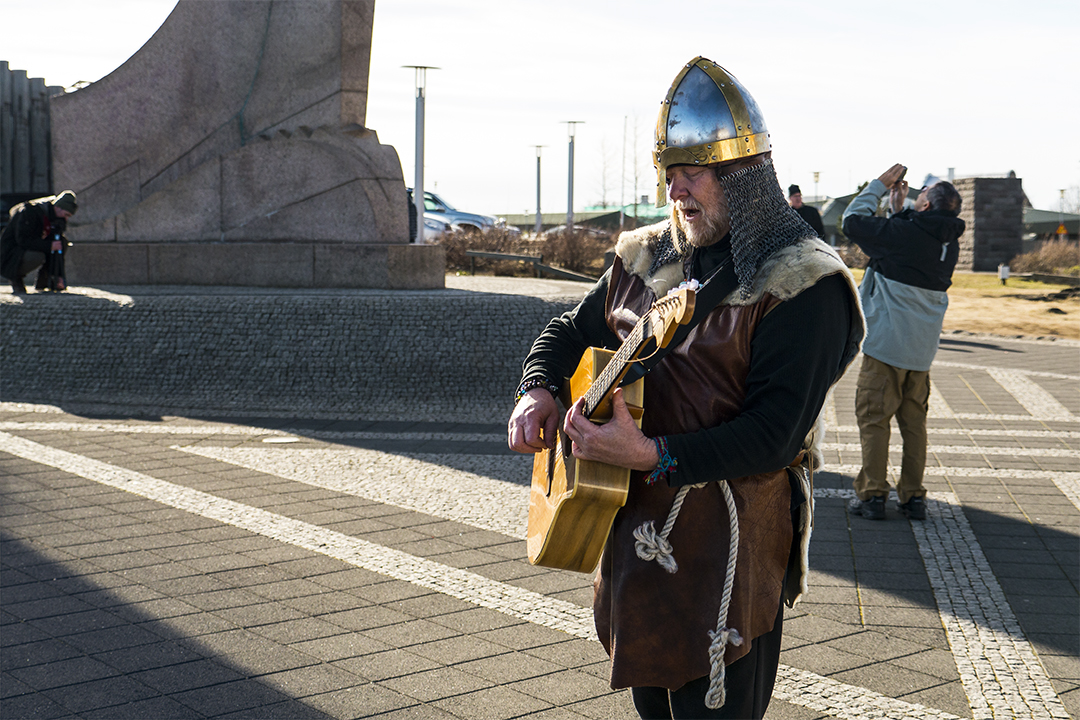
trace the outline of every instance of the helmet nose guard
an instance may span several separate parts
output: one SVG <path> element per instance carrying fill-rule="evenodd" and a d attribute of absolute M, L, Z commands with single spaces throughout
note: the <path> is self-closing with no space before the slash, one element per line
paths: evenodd
<path fill-rule="evenodd" d="M 666 171 L 669 166 L 681 164 L 702 165 L 726 162 L 767 152 L 772 148 L 761 111 L 753 98 L 739 82 L 724 69 L 712 61 L 699 56 L 686 65 L 675 78 L 661 107 L 657 122 L 653 160 L 658 176 L 656 207 L 667 204 Z"/>

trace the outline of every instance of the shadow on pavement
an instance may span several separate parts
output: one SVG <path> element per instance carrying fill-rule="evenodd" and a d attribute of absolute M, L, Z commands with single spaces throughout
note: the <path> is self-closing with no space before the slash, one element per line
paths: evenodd
<path fill-rule="evenodd" d="M 1075 656 L 1080 644 L 1080 621 L 1076 612 L 1080 571 L 1079 548 L 1075 534 L 967 506 L 962 509 L 1027 641 Z M 897 512 L 894 501 L 888 502 L 886 521 L 873 521 L 847 513 L 847 499 L 818 499 L 815 526 L 811 544 L 811 569 L 845 581 L 858 582 L 860 588 L 885 592 L 913 605 L 938 611 L 910 522 Z M 851 489 L 851 477 L 824 472 L 815 475 L 815 487 Z"/>
<path fill-rule="evenodd" d="M 99 586 L 75 570 L 44 557 L 23 540 L 0 531 L 2 541 L 0 599 L 2 606 L 2 673 L 0 677 L 0 716 L 7 718 L 54 718 L 85 717 L 177 719 L 219 717 L 245 712 L 249 717 L 281 717 L 320 720 L 330 717 L 252 678 L 198 641 L 171 629 L 166 623 L 125 602 L 107 588 Z M 174 612 L 181 613 L 182 602 L 168 600 Z M 188 605 L 186 612 L 199 613 L 197 608 Z"/>

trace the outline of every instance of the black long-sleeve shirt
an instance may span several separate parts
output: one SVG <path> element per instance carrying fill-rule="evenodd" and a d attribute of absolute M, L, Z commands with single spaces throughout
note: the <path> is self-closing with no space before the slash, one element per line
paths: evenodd
<path fill-rule="evenodd" d="M 833 274 L 767 313 L 758 325 L 751 342 L 751 359 L 742 411 L 730 421 L 697 432 L 667 436 L 670 452 L 678 461 L 677 470 L 668 474 L 669 485 L 676 486 L 745 476 L 783 468 L 795 457 L 822 407 L 829 388 L 839 377 L 855 310 L 846 279 Z M 590 346 L 617 348 L 622 342 L 608 326 L 603 313 L 610 275 L 605 274 L 576 308 L 552 320 L 537 339 L 524 363 L 524 380 L 542 378 L 558 386 L 572 373 L 584 350 Z M 702 279 L 729 253 L 728 239 L 697 251 L 687 270 L 691 278 Z M 733 273 L 730 265 L 720 272 Z"/>

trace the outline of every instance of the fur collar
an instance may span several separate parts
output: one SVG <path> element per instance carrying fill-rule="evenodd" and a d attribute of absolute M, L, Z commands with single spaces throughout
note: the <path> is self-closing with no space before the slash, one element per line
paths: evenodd
<path fill-rule="evenodd" d="M 828 275 L 842 273 L 854 295 L 858 295 L 854 279 L 835 250 L 817 238 L 810 236 L 794 245 L 781 249 L 765 261 L 755 277 L 751 295 L 746 301 L 740 298 L 737 290 L 726 297 L 722 305 L 747 305 L 758 303 L 766 292 L 781 300 L 789 300 Z M 664 231 L 670 227 L 670 219 L 621 234 L 615 248 L 626 272 L 642 279 L 657 297 L 661 297 L 684 280 L 682 263 L 676 262 L 665 265 L 649 276 L 648 272 L 656 253 L 656 248 Z"/>

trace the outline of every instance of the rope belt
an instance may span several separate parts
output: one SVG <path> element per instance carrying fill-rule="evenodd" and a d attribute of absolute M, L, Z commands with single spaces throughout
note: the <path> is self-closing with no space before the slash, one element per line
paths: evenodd
<path fill-rule="evenodd" d="M 705 698 L 706 707 L 717 709 L 724 705 L 726 698 L 724 657 L 727 645 L 741 646 L 743 639 L 737 630 L 726 626 L 735 573 L 739 541 L 739 525 L 734 498 L 727 481 L 718 481 L 728 510 L 730 537 L 725 582 L 720 605 L 716 630 L 709 632 L 710 685 Z M 673 548 L 667 539 L 679 514 L 685 498 L 690 489 L 704 487 L 710 483 L 702 483 L 681 487 L 677 493 L 663 529 L 658 536 L 653 522 L 649 521 L 634 530 L 635 550 L 638 557 L 647 562 L 655 560 L 669 573 L 677 573 L 678 567 L 672 555 Z"/>

